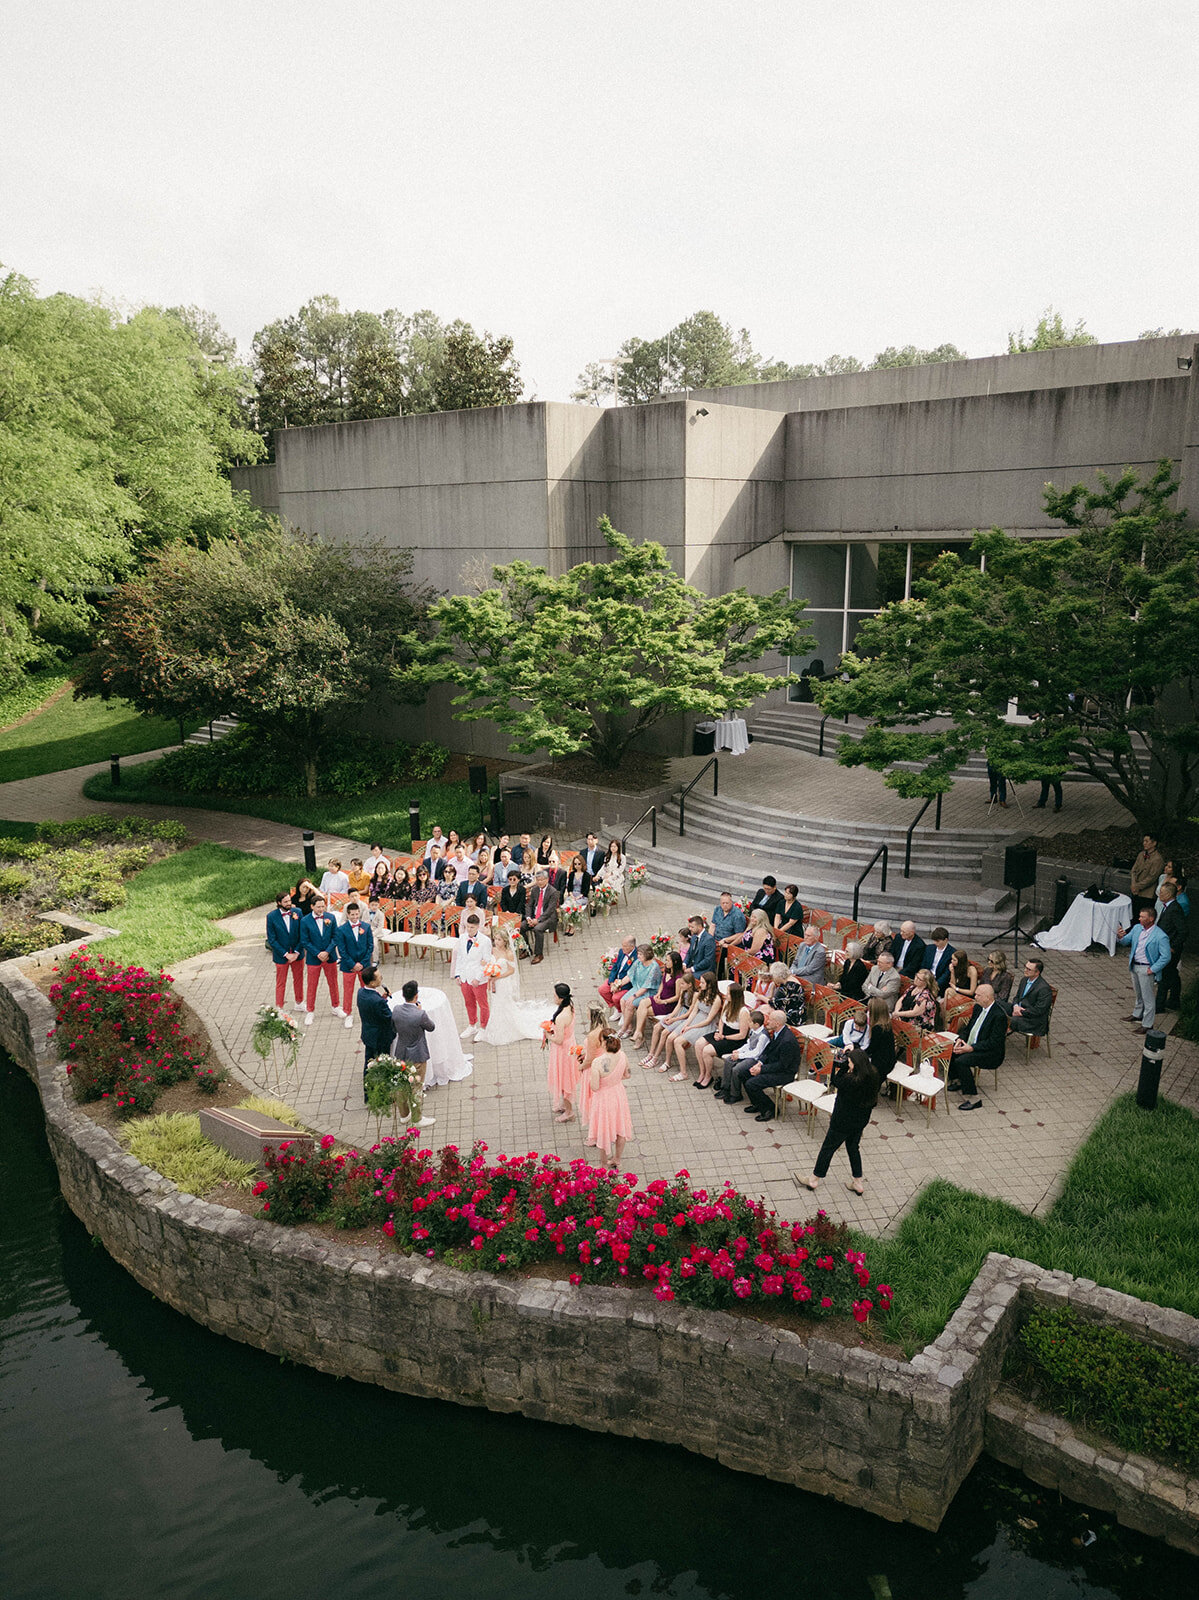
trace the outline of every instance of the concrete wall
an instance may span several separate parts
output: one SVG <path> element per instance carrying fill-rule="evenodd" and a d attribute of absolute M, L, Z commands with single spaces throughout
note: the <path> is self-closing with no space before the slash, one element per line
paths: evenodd
<path fill-rule="evenodd" d="M 1177 375 L 1177 357 L 1190 355 L 1195 334 L 1082 346 L 833 376 L 689 391 L 689 399 L 787 412 L 876 405 L 993 394 L 1031 389 L 1110 383 Z"/>
<path fill-rule="evenodd" d="M 1167 378 L 886 406 L 794 413 L 787 418 L 785 523 L 788 531 L 819 530 L 832 534 L 885 529 L 946 531 L 998 526 L 1023 529 L 1056 527 L 1046 516 L 1040 500 L 1047 480 L 1064 487 L 1078 480 L 1093 481 L 1097 468 L 1118 474 L 1125 466 L 1152 468 L 1163 454 L 1177 460 L 1181 452 L 1190 384 L 1186 375 Z"/>
<path fill-rule="evenodd" d="M 230 482 L 234 491 L 247 493 L 255 506 L 274 515 L 279 514 L 279 503 L 277 471 L 274 463 L 230 468 Z"/>

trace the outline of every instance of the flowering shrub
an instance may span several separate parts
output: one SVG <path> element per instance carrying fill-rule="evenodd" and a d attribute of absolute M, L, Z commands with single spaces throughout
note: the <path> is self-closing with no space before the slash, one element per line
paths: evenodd
<path fill-rule="evenodd" d="M 450 1144 L 435 1157 L 411 1132 L 396 1140 L 386 1138 L 367 1152 L 334 1153 L 334 1139 L 327 1135 L 310 1158 L 286 1145 L 266 1154 L 267 1177 L 253 1188 L 267 1216 L 281 1223 L 330 1220 L 353 1226 L 379 1226 L 397 1247 L 456 1265 L 503 1271 L 561 1258 L 573 1283 L 647 1282 L 657 1298 L 717 1307 L 744 1302 L 789 1304 L 814 1317 L 850 1316 L 864 1323 L 873 1307 L 889 1308 L 892 1291 L 881 1283 L 872 1289 L 863 1254 L 848 1248 L 849 1232 L 821 1212 L 809 1222 L 788 1222 L 727 1185 L 717 1193 L 692 1188 L 686 1171 L 639 1186 L 636 1176 L 537 1153 L 488 1160 L 486 1144 L 477 1141 L 466 1159 Z"/>
<path fill-rule="evenodd" d="M 78 1100 L 109 1099 L 122 1117 L 148 1111 L 168 1084 L 193 1080 L 201 1090 L 214 1091 L 224 1072 L 208 1060 L 209 1051 L 184 1032 L 180 1021 L 181 1003 L 168 992 L 173 979 L 165 973 L 151 974 L 142 968 L 121 966 L 108 958 L 90 955 L 85 946 L 71 955 L 48 994 L 56 1009 L 54 1035 L 60 1057 L 66 1060 Z"/>

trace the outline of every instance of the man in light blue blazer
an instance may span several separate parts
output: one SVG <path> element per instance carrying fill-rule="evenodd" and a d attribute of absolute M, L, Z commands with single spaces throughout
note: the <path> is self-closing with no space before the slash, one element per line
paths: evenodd
<path fill-rule="evenodd" d="M 1172 958 L 1169 938 L 1157 925 L 1154 910 L 1146 906 L 1139 914 L 1138 923 L 1120 936 L 1118 944 L 1130 946 L 1129 966 L 1134 994 L 1133 1012 L 1122 1020 L 1135 1024 L 1140 1031 L 1147 1032 L 1153 1028 L 1156 1020 L 1156 999 L 1158 979 Z"/>

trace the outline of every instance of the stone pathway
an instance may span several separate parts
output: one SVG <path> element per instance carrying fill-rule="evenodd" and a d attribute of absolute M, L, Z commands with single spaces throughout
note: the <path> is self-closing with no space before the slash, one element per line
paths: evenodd
<path fill-rule="evenodd" d="M 1119 1019 L 1130 1007 L 1125 963 L 1100 955 L 1051 954 L 1047 975 L 1060 988 L 1051 1059 L 1012 1042 L 996 1091 L 983 1084 L 984 1108 L 966 1115 L 944 1107 L 927 1121 L 921 1108 L 910 1108 L 899 1119 L 891 1102 L 881 1102 L 862 1143 L 867 1193 L 861 1200 L 845 1189 L 849 1166 L 840 1152 L 818 1198 L 827 1212 L 873 1233 L 890 1233 L 928 1181 L 937 1176 L 1041 1214 L 1052 1204 L 1072 1156 L 1112 1098 L 1136 1085 L 1141 1053 L 1140 1036 Z M 808 1174 L 818 1146 L 797 1114 L 765 1125 L 692 1089 L 640 1069 L 635 1051 L 629 1088 L 635 1133 L 624 1162 L 644 1180 L 686 1168 L 696 1183 L 718 1188 L 726 1177 L 747 1194 L 764 1196 L 785 1215 L 808 1215 L 812 1197 L 794 1181 Z M 567 1159 L 586 1154 L 578 1126 L 554 1123 L 546 1091 L 546 1056 L 530 1042 L 498 1049 L 477 1045 L 470 1079 L 429 1092 L 425 1110 L 437 1119 L 428 1136 L 434 1145 L 485 1140 L 493 1152 L 552 1151 Z M 263 944 L 265 907 L 225 921 L 235 943 L 184 962 L 175 972 L 182 992 L 202 1016 L 227 1063 L 266 1092 L 271 1087 L 247 1040 L 255 1009 L 273 998 L 273 966 Z M 357 1033 L 330 1016 L 326 1005 L 303 1039 L 298 1086 L 284 1094 L 310 1126 L 352 1143 L 374 1142 L 373 1125 L 361 1105 L 362 1052 Z M 645 887 L 629 904 L 551 949 L 543 966 L 520 966 L 526 996 L 549 996 L 556 981 L 570 981 L 583 1015 L 594 997 L 598 958 L 627 931 L 643 936 L 660 928 L 678 929 L 692 902 Z M 393 993 L 410 975 L 450 993 L 457 1028 L 465 1025 L 465 1013 L 443 957 L 388 961 L 383 971 Z M 1162 1091 L 1199 1109 L 1199 1048 L 1170 1040 Z"/>

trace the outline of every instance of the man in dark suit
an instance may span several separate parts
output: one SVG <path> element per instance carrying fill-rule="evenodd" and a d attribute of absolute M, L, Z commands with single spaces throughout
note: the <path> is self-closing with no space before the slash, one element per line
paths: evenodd
<path fill-rule="evenodd" d="M 1043 1037 L 1048 1033 L 1053 997 L 1051 986 L 1043 977 L 1043 962 L 1036 958 L 1028 958 L 1024 964 L 1024 975 L 1008 1006 L 1011 1031 Z"/>
<path fill-rule="evenodd" d="M 995 1069 L 1004 1061 L 1008 1019 L 1003 1007 L 997 1003 L 992 985 L 980 984 L 977 989 L 971 1016 L 959 1029 L 959 1037 L 954 1046 L 949 1081 L 951 1086 L 960 1086 L 963 1096 L 958 1108 L 964 1111 L 978 1109 L 982 1103 L 977 1096 L 976 1072 L 980 1069 Z"/>
<path fill-rule="evenodd" d="M 685 969 L 698 979 L 708 972 L 715 972 L 717 957 L 716 940 L 707 927 L 705 918 L 700 914 L 693 914 L 688 920 L 690 938 Z"/>
<path fill-rule="evenodd" d="M 925 964 L 937 983 L 939 992 L 943 994 L 951 979 L 954 948 L 949 942 L 949 932 L 942 926 L 932 929 L 931 937 L 932 943 L 926 945 L 924 958 Z"/>
<path fill-rule="evenodd" d="M 304 994 L 304 963 L 301 950 L 301 914 L 293 907 L 292 898 L 288 891 L 276 895 L 276 907 L 268 915 L 266 923 L 266 936 L 276 971 L 276 1007 L 282 1010 L 286 997 L 287 973 L 291 971 L 296 1011 L 305 1011 Z"/>
<path fill-rule="evenodd" d="M 543 867 L 536 870 L 534 887 L 527 897 L 525 913 L 521 923 L 521 931 L 525 936 L 532 935 L 534 946 L 533 965 L 544 960 L 544 934 L 557 929 L 559 894 L 549 883 L 547 870 Z"/>
<path fill-rule="evenodd" d="M 767 1091 L 794 1080 L 798 1074 L 801 1058 L 799 1043 L 787 1024 L 785 1014 L 778 1010 L 771 1010 L 766 1017 L 766 1026 L 771 1037 L 757 1064 L 751 1067 L 743 1082 L 750 1102 L 745 1114 L 756 1112 L 756 1121 L 765 1122 L 774 1119 L 775 1111 Z"/>
<path fill-rule="evenodd" d="M 458 885 L 455 895 L 455 903 L 460 907 L 465 907 L 469 901 L 473 901 L 476 905 L 486 907 L 488 900 L 487 885 L 480 880 L 478 867 L 472 863 L 468 870 L 467 878 Z"/>
<path fill-rule="evenodd" d="M 901 975 L 910 979 L 915 977 L 916 973 L 927 965 L 927 956 L 925 943 L 917 934 L 915 926 L 911 921 L 905 921 L 891 945 L 891 952 L 895 960 L 895 966 Z"/>
<path fill-rule="evenodd" d="M 776 915 L 781 914 L 785 908 L 784 896 L 778 891 L 776 878 L 770 874 L 763 877 L 762 886 L 752 899 L 750 906 L 750 916 L 755 909 L 763 909 L 768 922 L 773 928 Z"/>
<path fill-rule="evenodd" d="M 447 860 L 440 847 L 434 845 L 426 859 L 430 874 L 430 880 L 434 883 L 441 883 L 447 876 Z M 452 873 L 449 881 L 453 881 Z"/>
<path fill-rule="evenodd" d="M 1171 959 L 1161 973 L 1156 1010 L 1177 1009 L 1180 1001 L 1181 985 L 1179 962 L 1185 946 L 1187 933 L 1187 918 L 1176 898 L 1177 890 L 1174 881 L 1168 880 L 1161 885 L 1158 892 L 1162 907 L 1157 925 L 1166 935 L 1171 945 Z"/>
<path fill-rule="evenodd" d="M 435 1024 L 417 1002 L 419 990 L 416 980 L 409 980 L 403 985 L 401 1002 L 392 1006 L 391 1010 L 395 1031 L 392 1053 L 410 1063 L 427 1063 L 430 1058 L 426 1034 L 435 1031 Z"/>
<path fill-rule="evenodd" d="M 606 855 L 599 843 L 597 835 L 590 831 L 586 836 L 585 848 L 580 852 L 583 874 L 582 892 L 585 898 L 589 895 L 593 881 L 603 864 Z"/>
<path fill-rule="evenodd" d="M 364 1048 L 364 1070 L 373 1058 L 389 1052 L 395 1032 L 395 1025 L 378 969 L 369 967 L 363 974 L 356 1001 L 361 1025 L 361 1037 Z"/>

